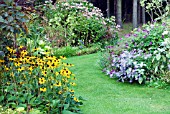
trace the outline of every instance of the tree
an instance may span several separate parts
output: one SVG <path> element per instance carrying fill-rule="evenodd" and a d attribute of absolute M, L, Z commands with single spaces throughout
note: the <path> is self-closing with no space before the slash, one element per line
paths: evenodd
<path fill-rule="evenodd" d="M 107 17 L 110 17 L 110 0 L 107 0 Z"/>
<path fill-rule="evenodd" d="M 146 23 L 145 16 L 145 7 L 142 7 L 142 23 L 145 24 Z"/>
<path fill-rule="evenodd" d="M 141 19 L 141 11 L 140 0 L 138 0 L 138 4 L 137 2 L 138 8 L 138 13 L 137 11 L 138 15 L 137 13 L 138 18 L 137 22 L 138 20 L 138 25 L 140 25 Z"/>
<path fill-rule="evenodd" d="M 133 0 L 133 29 L 138 27 L 137 18 L 137 1 L 139 0 Z"/>
<path fill-rule="evenodd" d="M 123 28 L 122 23 L 122 0 L 117 0 L 117 24 L 120 25 L 121 28 Z"/>

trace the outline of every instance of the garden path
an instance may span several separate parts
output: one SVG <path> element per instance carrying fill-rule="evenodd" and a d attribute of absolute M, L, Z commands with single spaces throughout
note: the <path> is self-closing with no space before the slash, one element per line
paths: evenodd
<path fill-rule="evenodd" d="M 124 83 L 120 83 L 113 79 L 111 79 L 103 74 L 98 64 L 97 65 L 97 61 L 99 58 L 99 53 L 95 54 L 86 55 L 68 58 L 67 60 L 69 63 L 73 63 L 75 65 L 72 69 L 72 71 L 76 74 L 77 78 L 77 85 L 75 88 L 75 92 L 76 96 L 81 96 L 86 99 L 87 99 L 87 101 L 83 101 L 84 104 L 81 109 L 84 113 L 85 114 L 170 114 L 170 90 L 166 90 L 154 88 L 149 88 L 145 86 L 134 84 L 133 85 Z"/>

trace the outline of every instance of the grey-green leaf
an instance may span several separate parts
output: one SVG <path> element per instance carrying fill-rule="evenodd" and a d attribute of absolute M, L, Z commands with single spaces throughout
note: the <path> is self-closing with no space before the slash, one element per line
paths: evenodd
<path fill-rule="evenodd" d="M 2 16 L 0 16 L 0 22 L 4 22 L 4 20 Z"/>

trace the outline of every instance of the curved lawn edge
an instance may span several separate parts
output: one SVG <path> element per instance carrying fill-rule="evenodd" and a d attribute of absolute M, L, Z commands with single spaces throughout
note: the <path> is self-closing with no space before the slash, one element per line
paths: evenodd
<path fill-rule="evenodd" d="M 170 93 L 170 90 L 159 89 L 153 88 L 149 88 L 145 86 L 134 84 L 132 84 L 120 83 L 115 80 L 109 78 L 109 77 L 102 73 L 100 68 L 97 62 L 99 58 L 99 53 L 87 55 L 72 57 L 68 58 L 67 62 L 73 63 L 75 65 L 72 69 L 72 71 L 76 74 L 77 78 L 77 86 L 75 87 L 76 95 L 77 96 L 81 96 L 86 99 L 88 100 L 83 102 L 85 103 L 84 104 L 82 108 L 82 112 L 85 114 L 139 114 L 170 114 L 170 101 L 169 97 Z"/>

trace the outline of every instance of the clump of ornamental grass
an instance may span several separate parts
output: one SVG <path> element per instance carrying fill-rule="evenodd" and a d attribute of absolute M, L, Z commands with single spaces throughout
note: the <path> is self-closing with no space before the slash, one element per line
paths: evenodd
<path fill-rule="evenodd" d="M 73 87 L 77 84 L 73 81 L 76 80 L 75 75 L 68 68 L 74 66 L 73 64 L 65 63 L 61 61 L 67 58 L 61 55 L 59 59 L 52 55 L 48 52 L 44 52 L 43 54 L 34 55 L 33 52 L 38 52 L 38 49 L 36 48 L 32 50 L 32 54 L 27 52 L 25 47 L 21 46 L 16 49 L 11 48 L 7 46 L 7 51 L 4 57 L 0 61 L 1 68 L 0 69 L 0 79 L 1 77 L 0 86 L 0 105 L 10 108 L 15 109 L 19 107 L 23 107 L 25 111 L 29 112 L 34 109 L 39 110 L 43 113 L 51 113 L 49 114 L 55 113 L 59 114 L 63 112 L 63 111 L 80 112 L 78 106 L 82 104 L 74 95 Z"/>

